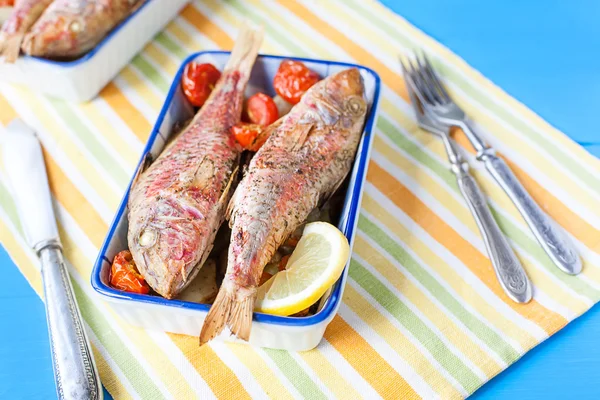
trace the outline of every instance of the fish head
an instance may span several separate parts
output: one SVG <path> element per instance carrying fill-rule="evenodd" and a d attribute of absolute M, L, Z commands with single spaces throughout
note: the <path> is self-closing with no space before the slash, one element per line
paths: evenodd
<path fill-rule="evenodd" d="M 175 297 L 193 278 L 198 271 L 196 267 L 207 249 L 198 221 L 203 219 L 198 210 L 172 199 L 154 199 L 138 206 L 136 211 L 130 213 L 129 220 L 130 225 L 128 239 L 130 249 L 137 267 L 151 287 L 164 297 L 169 298 Z"/>
<path fill-rule="evenodd" d="M 318 120 L 322 121 L 326 124 L 333 124 L 339 121 L 344 128 L 349 128 L 355 124 L 362 124 L 367 110 L 367 104 L 364 98 L 364 86 L 362 78 L 357 68 L 349 68 L 328 77 L 315 85 L 305 96 L 307 97 L 306 101 L 309 106 L 316 109 Z"/>

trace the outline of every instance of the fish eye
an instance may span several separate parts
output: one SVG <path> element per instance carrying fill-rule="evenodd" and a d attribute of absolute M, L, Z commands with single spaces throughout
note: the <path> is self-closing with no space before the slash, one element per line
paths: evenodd
<path fill-rule="evenodd" d="M 139 245 L 143 248 L 145 248 L 153 246 L 156 242 L 157 238 L 157 234 L 155 230 L 153 229 L 144 229 L 140 234 L 138 241 Z"/>
<path fill-rule="evenodd" d="M 346 100 L 345 105 L 345 110 L 352 115 L 362 115 L 366 110 L 366 104 L 363 98 L 359 96 L 351 96 Z"/>

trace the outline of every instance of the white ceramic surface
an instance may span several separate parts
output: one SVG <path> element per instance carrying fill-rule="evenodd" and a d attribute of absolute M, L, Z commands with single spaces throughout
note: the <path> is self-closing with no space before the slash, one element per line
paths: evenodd
<path fill-rule="evenodd" d="M 126 193 L 92 272 L 92 285 L 102 299 L 111 303 L 116 312 L 132 324 L 146 328 L 197 336 L 210 305 L 174 300 L 167 300 L 159 296 L 141 295 L 122 292 L 109 287 L 110 262 L 118 252 L 127 248 L 127 205 L 128 195 Z M 348 270 L 347 266 L 342 276 L 322 302 L 319 311 L 314 315 L 302 318 L 284 317 L 255 313 L 250 340 L 251 344 L 263 347 L 299 351 L 313 349 L 322 338 L 326 327 L 335 315 L 340 304 Z M 365 129 L 355 160 L 338 226 L 352 245 L 354 237 L 371 144 L 373 127 L 378 103 L 380 80 L 376 73 L 367 68 L 358 66 L 364 81 L 369 108 Z M 189 61 L 209 62 L 222 69 L 230 54 L 226 52 L 214 51 L 199 53 L 188 58 L 179 70 L 142 156 L 141 160 L 150 152 L 155 159 L 162 150 L 177 124 L 192 118 L 193 110 L 182 93 L 179 83 L 183 67 Z M 283 58 L 274 56 L 258 56 L 246 94 L 250 95 L 259 90 L 273 95 L 272 79 Z M 324 77 L 354 65 L 318 60 L 302 60 L 311 68 Z M 221 335 L 218 339 L 233 340 L 229 335 Z"/>
<path fill-rule="evenodd" d="M 168 24 L 190 0 L 149 0 L 112 31 L 91 51 L 77 60 L 66 62 L 61 62 L 26 56 L 19 57 L 15 63 L 11 64 L 0 61 L 0 80 L 16 84 L 24 85 L 35 91 L 44 93 L 53 97 L 78 102 L 88 101 L 97 95 L 104 86 L 157 34 Z"/>

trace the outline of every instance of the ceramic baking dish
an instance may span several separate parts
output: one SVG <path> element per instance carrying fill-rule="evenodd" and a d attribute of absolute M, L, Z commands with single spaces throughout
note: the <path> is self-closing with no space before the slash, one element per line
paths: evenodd
<path fill-rule="evenodd" d="M 114 29 L 93 49 L 80 58 L 72 61 L 63 62 L 28 56 L 21 56 L 12 64 L 0 61 L 0 80 L 7 82 L 24 85 L 36 91 L 58 98 L 78 102 L 88 101 L 97 95 L 104 86 L 158 33 L 168 24 L 190 0 L 148 0 Z"/>
<path fill-rule="evenodd" d="M 127 214 L 128 188 L 95 263 L 91 278 L 91 284 L 101 298 L 111 304 L 117 313 L 132 324 L 146 328 L 197 336 L 210 305 L 176 300 L 168 300 L 158 296 L 132 294 L 114 289 L 108 285 L 111 261 L 118 252 L 127 248 Z M 258 313 L 254 314 L 250 343 L 258 346 L 296 351 L 313 349 L 322 338 L 326 327 L 335 315 L 339 307 L 348 272 L 347 266 L 342 276 L 322 301 L 318 313 L 305 317 L 282 317 Z M 371 145 L 373 128 L 377 110 L 380 87 L 380 80 L 377 74 L 370 69 L 357 65 L 329 61 L 300 59 L 323 77 L 350 67 L 358 67 L 364 81 L 369 108 L 363 135 L 358 149 L 349 181 L 338 226 L 352 244 L 354 238 Z M 184 61 L 175 77 L 169 93 L 140 160 L 150 152 L 155 160 L 176 127 L 193 116 L 194 111 L 181 91 L 179 82 L 185 64 L 193 60 L 203 63 L 210 62 L 222 70 L 229 56 L 228 52 L 208 51 L 195 54 Z M 278 56 L 260 55 L 254 67 L 246 95 L 260 91 L 274 95 L 271 82 L 283 58 Z M 234 340 L 223 336 L 221 339 Z"/>

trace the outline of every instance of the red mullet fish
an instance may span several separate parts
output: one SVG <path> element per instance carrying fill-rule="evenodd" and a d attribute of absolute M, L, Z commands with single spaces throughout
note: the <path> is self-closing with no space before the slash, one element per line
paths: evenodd
<path fill-rule="evenodd" d="M 29 29 L 36 21 L 53 0 L 17 0 L 13 10 L 9 17 L 4 23 L 0 31 L 0 55 L 3 55 L 6 62 L 13 62 L 18 58 L 22 42 L 25 35 Z"/>
<path fill-rule="evenodd" d="M 200 335 L 201 345 L 215 337 L 227 326 L 236 337 L 246 340 L 250 337 L 253 310 L 258 285 L 265 266 L 279 247 L 294 230 L 305 221 L 311 211 L 335 192 L 350 170 L 361 135 L 367 109 L 366 103 L 363 97 L 364 89 L 359 70 L 352 68 L 335 74 L 319 82 L 306 92 L 299 103 L 286 115 L 269 128 L 270 136 L 251 161 L 248 170 L 235 192 L 229 206 L 229 221 L 232 232 L 229 249 L 227 271 L 218 295 L 207 316 Z"/>
<path fill-rule="evenodd" d="M 220 79 L 206 102 L 190 123 L 146 171 L 142 172 L 133 185 L 129 201 L 129 218 L 128 245 L 137 266 L 149 285 L 164 298 L 174 298 L 191 282 L 202 267 L 212 248 L 216 233 L 223 221 L 226 208 L 234 188 L 240 159 L 240 149 L 229 131 L 230 127 L 238 123 L 241 117 L 244 92 L 262 40 L 262 30 L 243 27 L 240 33 Z"/>

